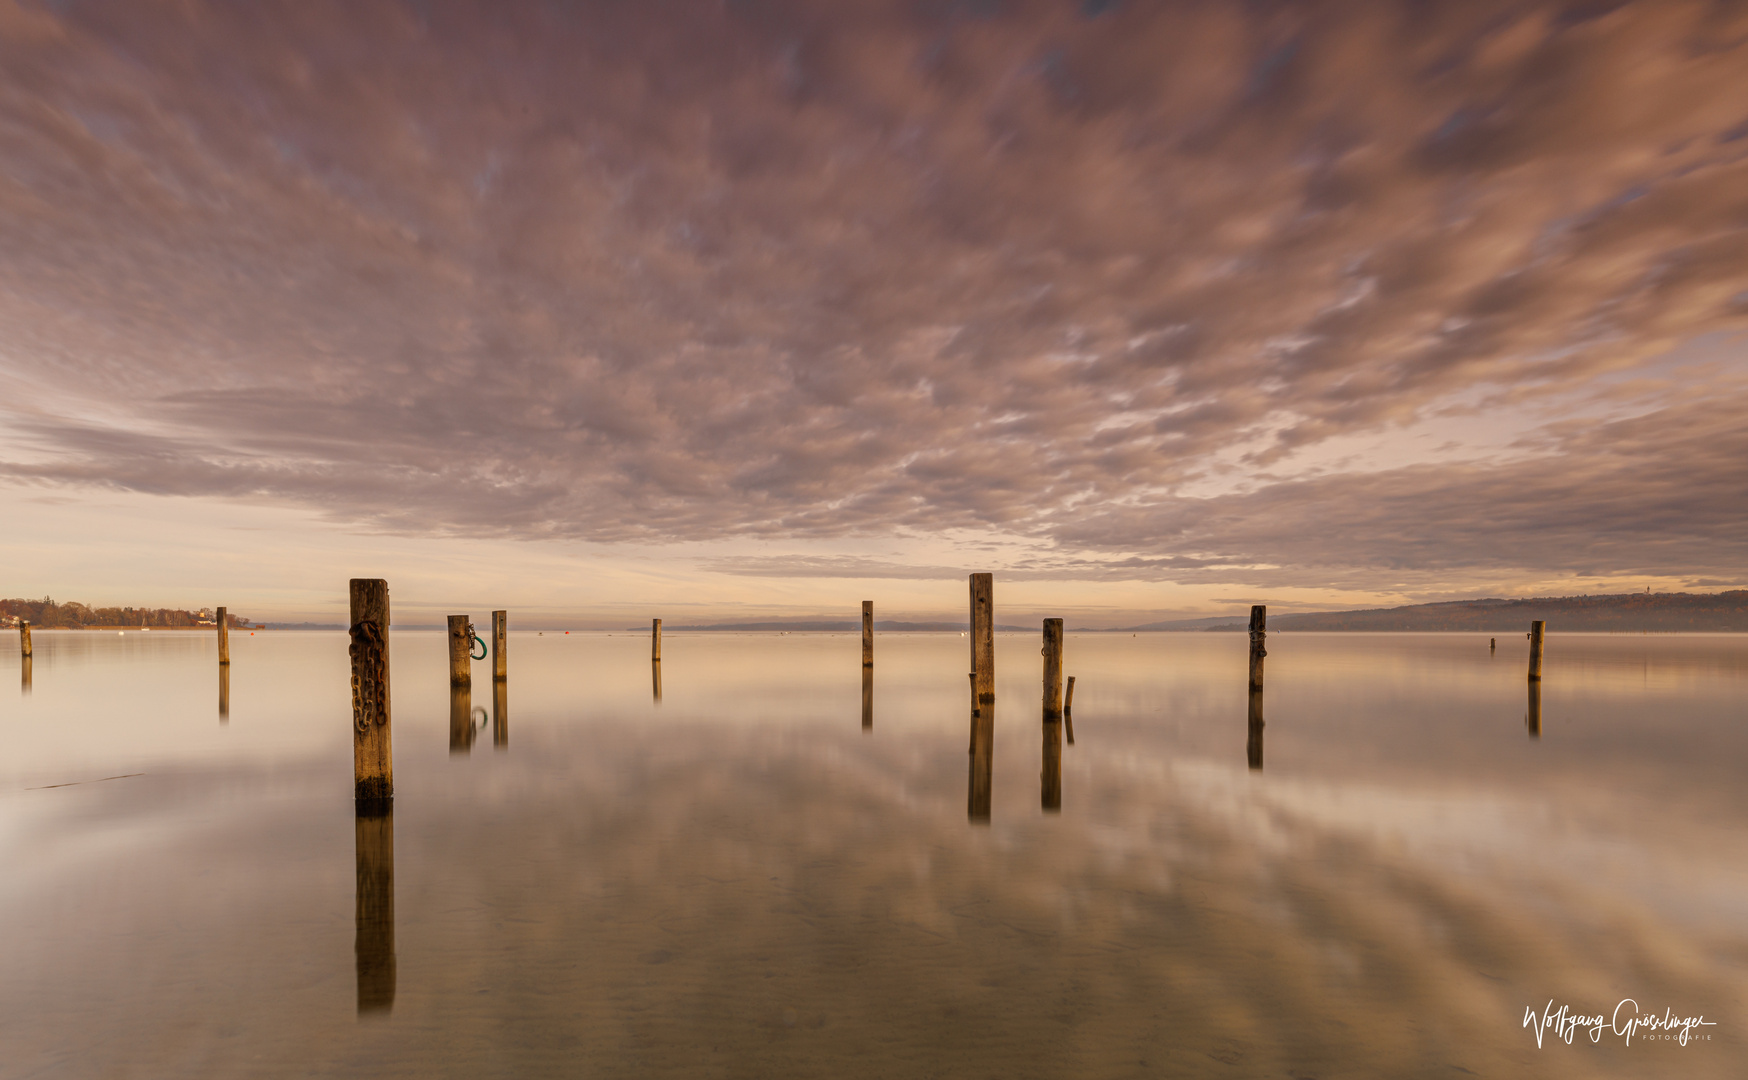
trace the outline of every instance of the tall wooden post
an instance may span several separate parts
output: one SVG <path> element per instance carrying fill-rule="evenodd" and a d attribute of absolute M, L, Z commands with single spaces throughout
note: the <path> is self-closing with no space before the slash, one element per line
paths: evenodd
<path fill-rule="evenodd" d="M 360 805 L 355 816 L 355 947 L 358 1013 L 386 1012 L 392 1009 L 396 990 L 397 963 L 395 946 L 393 821 L 391 804 Z"/>
<path fill-rule="evenodd" d="M 1062 803 L 1062 733 L 1063 725 L 1060 719 L 1047 719 L 1042 726 L 1041 808 L 1047 812 L 1060 812 Z"/>
<path fill-rule="evenodd" d="M 1526 715 L 1526 727 L 1530 738 L 1539 739 L 1541 735 L 1542 720 L 1541 711 L 1541 695 L 1542 687 L 1540 679 L 1532 677 L 1528 682 L 1528 701 Z"/>
<path fill-rule="evenodd" d="M 494 679 L 501 680 L 507 678 L 507 658 L 506 653 L 507 631 L 507 610 L 497 610 L 492 613 L 492 639 L 493 673 Z"/>
<path fill-rule="evenodd" d="M 447 617 L 450 667 L 450 680 L 452 687 L 466 686 L 471 688 L 471 651 L 473 635 L 467 615 L 451 615 Z"/>
<path fill-rule="evenodd" d="M 871 730 L 873 723 L 873 671 L 871 665 L 864 665 L 862 672 L 862 729 Z"/>
<path fill-rule="evenodd" d="M 228 663 L 221 663 L 219 669 L 219 716 L 221 724 L 228 723 L 229 713 L 230 669 Z"/>
<path fill-rule="evenodd" d="M 495 750 L 507 750 L 509 742 L 507 707 L 507 679 L 494 679 L 493 692 L 493 710 L 492 725 L 493 745 Z"/>
<path fill-rule="evenodd" d="M 862 603 L 862 661 L 865 668 L 873 665 L 873 602 L 865 599 Z"/>
<path fill-rule="evenodd" d="M 350 648 L 354 733 L 355 799 L 361 808 L 387 803 L 393 797 L 389 635 L 390 611 L 388 586 L 383 579 L 350 579 Z"/>
<path fill-rule="evenodd" d="M 1265 646 L 1266 632 L 1266 605 L 1254 605 L 1251 609 L 1249 628 L 1250 643 L 1249 660 L 1249 687 L 1254 690 L 1262 689 L 1264 682 L 1264 659 L 1267 655 Z"/>
<path fill-rule="evenodd" d="M 26 621 L 21 619 L 19 623 L 21 654 L 23 658 L 31 658 L 33 654 L 33 648 L 30 630 L 30 624 Z"/>
<path fill-rule="evenodd" d="M 227 666 L 230 662 L 228 634 L 228 618 L 227 607 L 218 607 L 216 616 L 219 663 Z"/>
<path fill-rule="evenodd" d="M 1253 770 L 1261 770 L 1263 766 L 1263 735 L 1265 723 L 1263 716 L 1263 694 L 1261 688 L 1253 687 L 1249 692 L 1247 756 L 1249 768 Z"/>
<path fill-rule="evenodd" d="M 651 640 L 652 654 L 652 661 L 658 662 L 662 659 L 661 652 L 661 631 L 662 621 L 659 617 L 652 620 L 652 636 Z"/>
<path fill-rule="evenodd" d="M 1542 667 L 1545 630 L 1545 620 L 1536 620 L 1531 622 L 1531 629 L 1529 634 L 1530 648 L 1528 678 L 1532 680 L 1540 680 L 1542 676 Z"/>
<path fill-rule="evenodd" d="M 1063 667 L 1063 620 L 1059 618 L 1048 618 L 1043 621 L 1043 674 L 1042 697 L 1043 718 L 1046 723 L 1061 719 L 1063 711 L 1062 671 Z"/>
<path fill-rule="evenodd" d="M 974 701 L 979 713 L 990 712 L 989 708 L 994 702 L 993 577 L 991 573 L 973 573 L 969 577 L 971 670 L 974 677 L 975 691 Z"/>

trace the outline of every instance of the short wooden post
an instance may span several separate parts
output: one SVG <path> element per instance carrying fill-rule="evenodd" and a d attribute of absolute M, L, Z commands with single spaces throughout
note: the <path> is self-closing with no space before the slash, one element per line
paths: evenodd
<path fill-rule="evenodd" d="M 1253 770 L 1261 770 L 1263 766 L 1263 732 L 1264 728 L 1263 709 L 1263 694 L 1260 688 L 1253 687 L 1249 693 L 1247 757 L 1249 768 Z"/>
<path fill-rule="evenodd" d="M 447 619 L 451 686 L 471 686 L 471 653 L 473 634 L 467 615 L 449 615 Z"/>
<path fill-rule="evenodd" d="M 495 750 L 506 750 L 509 742 L 507 708 L 507 679 L 494 679 L 493 694 L 493 745 Z"/>
<path fill-rule="evenodd" d="M 355 817 L 355 947 L 358 1013 L 388 1012 L 395 999 L 397 970 L 394 917 L 394 861 L 392 808 L 386 804 L 360 805 Z"/>
<path fill-rule="evenodd" d="M 1526 727 L 1530 738 L 1539 739 L 1541 735 L 1542 722 L 1541 709 L 1541 696 L 1542 686 L 1540 678 L 1531 678 L 1528 682 L 1528 701 L 1526 715 Z"/>
<path fill-rule="evenodd" d="M 33 648 L 30 630 L 30 624 L 26 621 L 21 619 L 19 623 L 21 654 L 23 658 L 31 658 L 33 654 Z"/>
<path fill-rule="evenodd" d="M 507 658 L 506 653 L 507 631 L 507 610 L 497 610 L 492 613 L 492 635 L 493 675 L 495 680 L 504 680 L 507 676 Z"/>
<path fill-rule="evenodd" d="M 1042 700 L 1043 718 L 1046 723 L 1061 719 L 1063 710 L 1062 668 L 1063 664 L 1063 620 L 1059 618 L 1048 618 L 1043 621 L 1043 673 Z"/>
<path fill-rule="evenodd" d="M 226 607 L 218 607 L 216 616 L 219 663 L 227 666 L 230 662 L 228 634 L 228 613 Z"/>
<path fill-rule="evenodd" d="M 871 665 L 865 665 L 862 671 L 862 727 L 865 731 L 871 730 L 873 723 L 873 673 Z"/>
<path fill-rule="evenodd" d="M 865 599 L 862 603 L 862 660 L 864 667 L 872 666 L 873 662 L 873 602 Z"/>
<path fill-rule="evenodd" d="M 474 737 L 470 684 L 455 684 L 450 687 L 450 709 L 449 750 L 452 755 L 470 753 Z"/>
<path fill-rule="evenodd" d="M 1072 719 L 1072 700 L 1076 677 L 1070 675 L 1067 680 L 1066 692 L 1064 699 L 1063 714 L 1068 745 L 1074 745 L 1074 737 Z"/>
<path fill-rule="evenodd" d="M 389 630 L 390 612 L 388 585 L 383 579 L 350 579 L 350 635 L 351 677 L 354 729 L 355 799 L 361 809 L 388 802 L 393 797 Z"/>
<path fill-rule="evenodd" d="M 1541 620 L 1532 621 L 1529 635 L 1530 647 L 1528 678 L 1532 680 L 1540 680 L 1542 676 L 1542 667 L 1545 630 L 1545 621 Z"/>
<path fill-rule="evenodd" d="M 1264 659 L 1267 655 L 1265 646 L 1266 632 L 1266 605 L 1254 605 L 1251 609 L 1249 628 L 1250 643 L 1249 660 L 1249 687 L 1254 690 L 1262 690 L 1264 682 Z"/>
<path fill-rule="evenodd" d="M 993 576 L 989 573 L 972 573 L 969 578 L 971 667 L 975 685 L 975 703 L 980 713 L 989 711 L 986 707 L 993 704 L 995 682 L 993 628 Z"/>
<path fill-rule="evenodd" d="M 1060 813 L 1062 801 L 1062 723 L 1060 719 L 1047 719 L 1042 726 L 1041 808 L 1046 812 Z"/>
<path fill-rule="evenodd" d="M 662 621 L 659 617 L 652 620 L 652 636 L 651 640 L 652 654 L 652 661 L 658 662 L 662 659 L 661 652 L 661 631 Z"/>
<path fill-rule="evenodd" d="M 1496 638 L 1490 638 L 1490 642 L 1489 646 L 1490 650 L 1490 654 L 1496 650 Z"/>
<path fill-rule="evenodd" d="M 221 724 L 228 723 L 229 713 L 230 670 L 228 663 L 221 663 L 219 669 L 219 716 Z"/>

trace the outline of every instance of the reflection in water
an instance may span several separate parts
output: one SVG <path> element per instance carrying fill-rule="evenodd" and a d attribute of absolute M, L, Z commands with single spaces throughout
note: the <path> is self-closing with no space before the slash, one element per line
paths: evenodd
<path fill-rule="evenodd" d="M 864 730 L 871 730 L 873 723 L 873 670 L 871 665 L 865 665 L 862 670 L 862 726 Z"/>
<path fill-rule="evenodd" d="M 452 685 L 450 691 L 449 751 L 453 754 L 470 752 L 474 734 L 471 700 L 471 688 L 467 683 Z"/>
<path fill-rule="evenodd" d="M 662 687 L 661 662 L 659 658 L 652 660 L 653 702 L 660 703 L 662 699 Z"/>
<path fill-rule="evenodd" d="M 229 715 L 230 666 L 228 662 L 219 665 L 219 717 L 221 723 L 228 723 Z"/>
<path fill-rule="evenodd" d="M 1533 739 L 1539 739 L 1541 735 L 1542 722 L 1541 713 L 1541 680 L 1532 678 L 1528 683 L 1528 701 L 1526 715 L 1526 726 L 1529 736 Z"/>
<path fill-rule="evenodd" d="M 1253 687 L 1249 694 L 1247 758 L 1250 770 L 1259 770 L 1263 769 L 1263 693 L 1261 689 Z"/>
<path fill-rule="evenodd" d="M 1042 726 L 1043 733 L 1041 783 L 1041 806 L 1046 811 L 1060 812 L 1062 800 L 1062 776 L 1063 722 L 1046 718 Z"/>
<path fill-rule="evenodd" d="M 994 704 L 992 700 L 979 709 L 974 711 L 970 722 L 971 734 L 969 757 L 968 800 L 968 817 L 971 821 L 987 823 L 991 817 L 994 717 Z"/>
<path fill-rule="evenodd" d="M 395 996 L 397 967 L 394 934 L 394 856 L 392 808 L 363 809 L 355 816 L 355 856 L 356 874 L 355 941 L 357 985 L 357 1013 L 391 1011 Z"/>
<path fill-rule="evenodd" d="M 27 655 L 21 658 L 21 694 L 29 695 L 32 688 L 32 675 L 33 657 Z"/>
<path fill-rule="evenodd" d="M 507 749 L 509 740 L 507 710 L 507 678 L 495 678 L 493 689 L 493 708 L 492 727 L 494 748 L 501 750 Z"/>

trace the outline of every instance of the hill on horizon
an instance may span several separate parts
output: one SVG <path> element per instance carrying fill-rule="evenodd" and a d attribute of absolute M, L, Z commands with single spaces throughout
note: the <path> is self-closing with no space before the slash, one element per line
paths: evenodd
<path fill-rule="evenodd" d="M 1531 620 L 1546 620 L 1551 631 L 1618 632 L 1748 632 L 1748 589 L 1711 594 L 1677 593 L 1637 593 L 1515 599 L 1494 598 L 1382 608 L 1284 615 L 1269 619 L 1270 631 L 1473 632 L 1504 633 L 1527 631 Z M 1149 624 L 1128 630 L 1239 631 L 1247 629 L 1248 615 Z"/>

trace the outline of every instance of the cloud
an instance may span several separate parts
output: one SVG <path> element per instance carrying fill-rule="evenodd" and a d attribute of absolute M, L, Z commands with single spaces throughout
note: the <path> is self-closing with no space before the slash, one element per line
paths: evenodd
<path fill-rule="evenodd" d="M 1748 326 L 1748 112 L 1748 16 L 1699 0 L 1622 4 L 1576 19 L 1567 4 L 1090 5 L 1039 2 L 983 7 L 785 0 L 729 4 L 89 3 L 53 8 L 13 0 L 0 9 L 0 362 L 15 389 L 0 406 L 0 475 L 19 483 L 292 501 L 366 530 L 627 542 L 832 538 L 972 530 L 1055 543 L 1057 554 L 1013 572 L 1188 581 L 1439 581 L 1467 573 L 1647 570 L 1734 580 L 1742 569 L 1741 381 L 1712 369 L 1613 393 L 1612 412 L 1578 428 L 1558 424 L 1560 404 L 1693 338 Z M 1456 400 L 1554 409 L 1529 459 L 1301 469 L 1305 453 L 1358 433 L 1409 430 Z M 802 558 L 782 563 L 793 576 L 899 574 L 890 566 Z M 779 564 L 726 560 L 728 572 L 762 574 Z"/>

